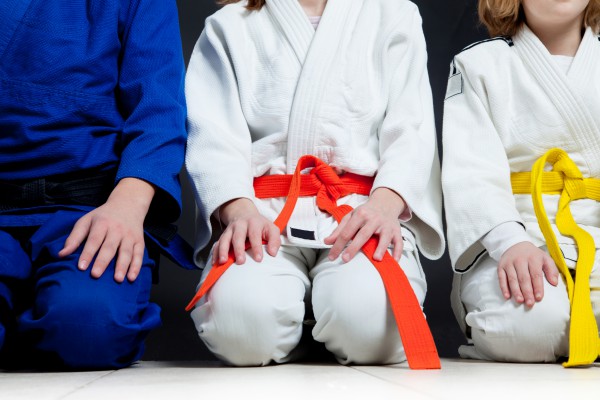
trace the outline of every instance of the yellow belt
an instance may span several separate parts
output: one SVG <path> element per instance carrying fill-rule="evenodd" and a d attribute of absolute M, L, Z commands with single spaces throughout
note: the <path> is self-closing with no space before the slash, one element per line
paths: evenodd
<path fill-rule="evenodd" d="M 600 202 L 600 179 L 584 178 L 581 172 L 565 151 L 558 149 L 551 149 L 536 161 L 531 172 L 522 172 L 510 174 L 514 194 L 531 194 L 538 223 L 546 241 L 548 251 L 565 279 L 571 306 L 569 358 L 562 366 L 569 367 L 594 363 L 600 352 L 600 342 L 598 328 L 592 307 L 590 295 L 590 275 L 594 264 L 596 248 L 594 241 L 590 234 L 578 226 L 573 217 L 569 205 L 571 201 L 581 199 L 592 199 Z M 557 228 L 561 234 L 572 237 L 577 245 L 579 254 L 576 266 L 576 281 L 573 280 L 565 261 L 543 205 L 542 194 L 556 194 L 560 196 L 556 219 Z M 551 172 L 544 172 L 545 163 L 550 163 L 553 167 Z"/>

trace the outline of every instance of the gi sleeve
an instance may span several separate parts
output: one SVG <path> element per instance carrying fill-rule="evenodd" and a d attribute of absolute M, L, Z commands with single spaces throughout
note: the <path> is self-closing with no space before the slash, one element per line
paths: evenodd
<path fill-rule="evenodd" d="M 213 19 L 209 18 L 193 52 L 186 77 L 186 95 L 189 107 L 188 122 L 189 137 L 187 146 L 186 167 L 195 192 L 198 209 L 198 224 L 196 238 L 196 251 L 201 250 L 209 241 L 212 230 L 210 218 L 221 205 L 231 200 L 244 197 L 254 200 L 253 177 L 251 166 L 251 138 L 249 128 L 242 112 L 236 76 L 222 27 Z"/>
<path fill-rule="evenodd" d="M 426 46 L 421 25 L 421 18 L 415 5 L 412 13 L 407 13 L 403 20 L 397 23 L 398 29 L 391 37 L 388 50 L 389 63 L 393 69 L 386 114 L 379 131 L 379 150 L 380 160 L 373 188 L 386 187 L 391 189 L 402 196 L 413 214 L 411 219 L 403 224 L 414 232 L 420 249 L 428 258 L 440 258 L 445 248 L 441 218 L 441 194 L 439 161 L 437 153 L 436 137 L 431 90 L 428 77 Z"/>
<path fill-rule="evenodd" d="M 481 242 L 487 251 L 491 258 L 498 262 L 506 250 L 515 245 L 522 242 L 528 242 L 533 243 L 531 238 L 523 226 L 518 223 L 511 221 L 500 224 L 494 228 L 481 239 Z"/>
<path fill-rule="evenodd" d="M 447 234 L 450 257 L 456 272 L 464 272 L 472 266 L 486 250 L 480 239 L 499 225 L 511 221 L 524 224 L 516 208 L 510 180 L 510 168 L 505 150 L 494 124 L 490 106 L 485 95 L 485 81 L 480 74 L 473 72 L 472 77 L 459 56 L 452 63 L 444 110 L 443 155 L 442 182 L 447 225 Z"/>
<path fill-rule="evenodd" d="M 116 181 L 126 177 L 142 179 L 154 185 L 158 189 L 149 212 L 160 214 L 161 220 L 172 221 L 178 218 L 181 210 L 181 190 L 178 176 L 183 164 L 186 137 L 185 120 L 186 110 L 184 92 L 184 66 L 175 0 L 132 0 L 122 36 L 122 46 L 117 95 L 120 111 L 124 117 L 121 142 L 122 148 L 121 158 Z"/>

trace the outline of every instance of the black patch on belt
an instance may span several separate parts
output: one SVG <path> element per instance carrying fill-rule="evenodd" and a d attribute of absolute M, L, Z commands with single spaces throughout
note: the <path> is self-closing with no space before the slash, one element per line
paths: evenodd
<path fill-rule="evenodd" d="M 294 228 L 290 228 L 290 232 L 292 236 L 303 239 L 311 240 L 315 240 L 315 235 L 314 231 L 311 231 Z"/>

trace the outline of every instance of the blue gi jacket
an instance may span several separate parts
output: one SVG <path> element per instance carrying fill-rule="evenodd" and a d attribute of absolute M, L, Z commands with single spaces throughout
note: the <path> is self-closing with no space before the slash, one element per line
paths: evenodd
<path fill-rule="evenodd" d="M 186 139 L 184 85 L 184 67 L 175 0 L 1 0 L 0 5 L 0 182 L 21 181 L 74 172 L 80 172 L 91 175 L 111 171 L 116 175 L 116 182 L 125 177 L 139 178 L 154 184 L 158 189 L 152 209 L 160 211 L 162 221 L 172 222 L 179 216 L 181 208 L 180 188 L 178 174 L 182 166 Z M 41 224 L 48 217 L 42 208 L 0 213 L 0 226 L 31 225 Z"/>

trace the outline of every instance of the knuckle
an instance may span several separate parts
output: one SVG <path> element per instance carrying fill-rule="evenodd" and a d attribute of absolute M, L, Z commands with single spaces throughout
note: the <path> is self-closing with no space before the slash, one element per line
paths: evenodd
<path fill-rule="evenodd" d="M 354 213 L 355 215 L 361 218 L 365 218 L 369 216 L 369 212 L 364 207 L 360 207 L 356 209 Z"/>
<path fill-rule="evenodd" d="M 132 257 L 134 253 L 134 249 L 133 246 L 129 246 L 125 247 L 121 247 L 119 250 L 120 255 L 129 257 L 130 258 Z M 139 250 L 135 252 L 139 254 Z"/>
<path fill-rule="evenodd" d="M 125 260 L 119 260 L 116 265 L 116 269 L 119 270 L 125 270 L 128 268 L 129 262 Z"/>
<path fill-rule="evenodd" d="M 241 221 L 237 220 L 235 221 L 233 221 L 228 227 L 234 236 L 235 234 L 235 233 L 241 230 L 245 230 L 246 228 L 246 224 Z"/>
<path fill-rule="evenodd" d="M 380 234 L 380 237 L 384 237 L 387 241 L 388 243 L 396 239 L 397 235 L 391 230 L 387 229 Z"/>
<path fill-rule="evenodd" d="M 244 231 L 235 231 L 232 237 L 232 241 L 236 243 L 238 243 L 244 240 L 246 236 L 246 232 Z"/>
<path fill-rule="evenodd" d="M 343 244 L 337 243 L 335 243 L 330 250 L 330 251 L 332 254 L 336 254 L 340 253 L 343 248 Z"/>
<path fill-rule="evenodd" d="M 94 217 L 92 221 L 94 225 L 97 225 L 104 228 L 111 224 L 111 220 L 107 217 L 103 215 L 98 215 Z"/>
<path fill-rule="evenodd" d="M 145 252 L 145 248 L 141 248 L 139 249 L 135 249 L 134 253 L 132 256 L 133 259 L 141 264 L 143 261 L 144 256 Z"/>
<path fill-rule="evenodd" d="M 88 235 L 87 242 L 91 245 L 96 245 L 100 244 L 103 240 L 105 235 L 101 233 L 98 231 L 92 231 L 89 236 Z"/>
<path fill-rule="evenodd" d="M 104 255 L 99 255 L 96 260 L 96 265 L 105 268 L 111 262 L 113 258 L 112 256 Z"/>
<path fill-rule="evenodd" d="M 542 279 L 544 275 L 542 271 L 541 270 L 539 271 L 537 270 L 530 273 L 531 278 L 536 279 Z"/>
<path fill-rule="evenodd" d="M 263 225 L 263 221 L 255 217 L 252 217 L 247 221 L 246 226 L 248 231 L 252 231 L 253 232 L 260 229 Z"/>
<path fill-rule="evenodd" d="M 231 242 L 224 242 L 220 244 L 219 249 L 222 253 L 227 253 L 231 246 Z"/>
<path fill-rule="evenodd" d="M 341 232 L 339 236 L 340 238 L 341 239 L 347 242 L 348 241 L 352 239 L 352 235 L 348 232 L 345 231 Z"/>
<path fill-rule="evenodd" d="M 103 243 L 102 248 L 103 252 L 107 253 L 111 253 L 114 254 L 118 247 L 118 244 L 114 242 L 110 241 L 105 241 L 105 243 Z"/>

